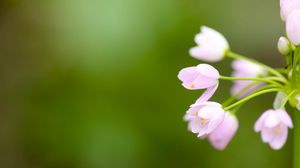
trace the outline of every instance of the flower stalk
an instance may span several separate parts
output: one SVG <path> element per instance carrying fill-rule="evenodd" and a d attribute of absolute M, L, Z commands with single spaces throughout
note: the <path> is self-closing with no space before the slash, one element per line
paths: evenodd
<path fill-rule="evenodd" d="M 293 148 L 294 152 L 293 153 L 293 163 L 294 161 L 293 166 L 295 168 L 300 168 L 300 111 L 295 108 L 294 111 L 294 141 L 293 146 L 294 144 Z"/>
<path fill-rule="evenodd" d="M 275 75 L 276 76 L 277 76 L 283 80 L 284 81 L 286 81 L 285 77 L 280 73 L 276 70 L 271 67 L 264 64 L 255 60 L 239 54 L 235 53 L 230 51 L 230 52 L 227 53 L 227 56 L 233 59 L 242 59 L 256 64 L 260 66 L 270 73 Z"/>

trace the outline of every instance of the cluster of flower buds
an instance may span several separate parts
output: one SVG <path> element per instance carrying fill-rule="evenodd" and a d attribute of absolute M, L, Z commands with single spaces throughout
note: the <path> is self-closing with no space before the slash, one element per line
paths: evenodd
<path fill-rule="evenodd" d="M 219 150 L 224 150 L 235 134 L 238 128 L 237 112 L 244 103 L 260 95 L 272 92 L 277 93 L 272 108 L 264 111 L 254 125 L 254 130 L 261 133 L 261 137 L 264 143 L 268 143 L 272 149 L 277 150 L 282 148 L 286 141 L 288 136 L 288 129 L 293 127 L 293 123 L 291 118 L 285 108 L 288 102 L 294 108 L 300 109 L 300 17 L 300 0 L 281 0 L 280 4 L 282 20 L 286 21 L 286 25 L 287 37 L 280 37 L 278 44 L 278 51 L 286 57 L 287 68 L 276 69 L 254 60 L 231 51 L 228 43 L 222 34 L 206 26 L 202 26 L 199 34 L 195 36 L 196 47 L 191 48 L 189 53 L 194 58 L 208 62 L 216 62 L 228 58 L 233 59 L 232 65 L 233 71 L 232 76 L 226 76 L 220 75 L 219 71 L 212 66 L 207 64 L 200 64 L 196 66 L 185 68 L 179 72 L 178 77 L 182 82 L 183 87 L 189 90 L 198 90 L 205 89 L 201 96 L 190 106 L 183 119 L 188 122 L 188 130 L 197 135 L 199 139 L 208 139 L 212 146 Z M 221 80 L 226 80 L 233 81 L 233 85 L 231 91 L 231 97 L 226 100 L 222 104 L 210 100 L 216 91 Z"/>

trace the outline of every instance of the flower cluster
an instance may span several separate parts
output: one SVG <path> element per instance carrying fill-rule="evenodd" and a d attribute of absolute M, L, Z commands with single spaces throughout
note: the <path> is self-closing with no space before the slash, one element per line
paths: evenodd
<path fill-rule="evenodd" d="M 272 108 L 264 111 L 254 125 L 255 132 L 260 132 L 262 141 L 269 144 L 272 149 L 277 150 L 283 148 L 288 136 L 288 129 L 293 127 L 293 123 L 291 118 L 285 108 L 288 102 L 294 108 L 300 110 L 300 0 L 280 0 L 280 11 L 282 20 L 286 22 L 286 27 L 287 37 L 280 37 L 278 43 L 278 49 L 281 54 L 285 56 L 287 67 L 276 69 L 254 60 L 231 51 L 228 42 L 222 34 L 206 26 L 202 26 L 200 32 L 195 37 L 196 46 L 190 49 L 189 53 L 194 58 L 208 62 L 217 62 L 227 58 L 233 59 L 232 65 L 233 71 L 231 76 L 222 76 L 217 69 L 208 64 L 200 64 L 196 66 L 185 68 L 179 72 L 178 77 L 182 83 L 183 87 L 189 90 L 198 90 L 205 89 L 201 96 L 190 106 L 183 119 L 188 122 L 188 130 L 195 134 L 201 139 L 208 139 L 212 146 L 219 150 L 224 150 L 235 134 L 238 128 L 238 122 L 237 113 L 241 106 L 250 100 L 260 95 L 272 92 L 277 93 Z M 233 81 L 233 85 L 231 89 L 231 97 L 221 103 L 210 100 L 217 90 L 220 81 L 225 80 Z"/>

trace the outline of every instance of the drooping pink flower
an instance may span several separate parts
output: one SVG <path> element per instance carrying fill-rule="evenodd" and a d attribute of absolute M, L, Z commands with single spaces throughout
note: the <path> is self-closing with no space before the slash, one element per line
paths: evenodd
<path fill-rule="evenodd" d="M 220 104 L 215 102 L 200 102 L 195 104 L 191 105 L 184 118 L 188 123 L 188 128 L 191 132 L 199 134 L 198 135 L 198 137 L 201 137 L 206 136 L 212 132 L 223 122 L 225 115 L 225 113 Z"/>
<path fill-rule="evenodd" d="M 296 9 L 298 10 L 295 10 L 289 15 L 287 19 L 286 26 L 287 35 L 290 41 L 295 45 L 299 45 L 300 43 L 300 30 L 300 9 Z"/>
<path fill-rule="evenodd" d="M 259 75 L 263 75 L 267 73 L 259 66 L 255 64 L 245 60 L 237 59 L 232 62 L 233 73 L 232 74 L 233 77 L 251 78 L 258 77 Z M 238 81 L 234 81 L 234 84 L 231 89 L 231 93 L 232 95 L 236 95 L 239 94 L 238 99 L 239 98 L 242 98 L 248 95 L 252 92 L 258 88 L 262 86 L 262 84 L 257 84 L 252 86 L 248 89 L 245 88 L 248 87 L 251 83 L 252 85 L 253 81 L 243 80 L 236 80 Z M 244 89 L 245 89 L 247 90 L 243 92 L 244 93 L 238 94 Z"/>
<path fill-rule="evenodd" d="M 280 0 L 280 14 L 283 21 L 286 21 L 289 16 L 294 10 L 299 9 L 300 9 L 300 1 L 298 0 Z"/>
<path fill-rule="evenodd" d="M 180 71 L 178 75 L 178 77 L 182 82 L 182 84 L 185 88 L 190 90 L 207 89 L 202 95 L 199 99 L 199 101 L 207 101 L 214 93 L 217 89 L 218 85 L 218 80 L 220 76 L 219 72 L 213 67 L 211 65 L 205 64 L 199 64 L 198 66 L 185 68 Z"/>
<path fill-rule="evenodd" d="M 292 120 L 286 111 L 278 109 L 279 110 L 268 110 L 262 114 L 260 118 L 257 121 L 254 128 L 256 132 L 261 132 L 261 136 L 264 143 L 269 143 L 270 147 L 275 150 L 281 149 L 285 143 L 287 139 L 288 135 L 288 128 L 292 128 L 293 126 Z"/>
<path fill-rule="evenodd" d="M 208 135 L 208 139 L 210 143 L 211 143 L 213 147 L 219 150 L 224 150 L 231 140 L 235 134 L 238 128 L 238 121 L 236 117 L 228 112 L 226 112 L 225 115 L 224 121 L 211 133 Z"/>
<path fill-rule="evenodd" d="M 204 26 L 201 27 L 201 31 L 200 33 L 196 35 L 195 40 L 198 46 L 194 47 L 190 49 L 190 55 L 195 58 L 201 60 L 210 62 L 214 62 L 222 60 L 225 55 L 225 52 L 229 49 L 229 45 L 227 41 L 223 35 L 211 28 Z"/>

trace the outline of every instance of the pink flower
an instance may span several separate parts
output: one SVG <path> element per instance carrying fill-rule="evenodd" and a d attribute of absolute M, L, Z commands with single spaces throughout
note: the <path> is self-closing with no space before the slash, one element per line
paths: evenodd
<path fill-rule="evenodd" d="M 233 73 L 232 74 L 233 77 L 240 77 L 247 78 L 258 77 L 259 75 L 263 75 L 267 73 L 259 66 L 255 64 L 248 61 L 237 59 L 232 62 Z M 234 81 L 234 84 L 232 88 L 231 89 L 231 93 L 232 95 L 236 95 L 251 84 L 253 83 L 253 81 L 241 80 L 237 80 L 239 81 Z M 255 85 L 254 85 L 242 93 L 240 94 L 238 98 L 242 98 L 254 91 L 262 85 L 263 84 L 257 84 Z"/>
<path fill-rule="evenodd" d="M 300 1 L 298 0 L 280 0 L 280 11 L 281 17 L 283 21 L 286 21 L 289 16 L 294 10 L 299 9 L 300 9 Z"/>
<path fill-rule="evenodd" d="M 209 134 L 215 130 L 223 121 L 225 116 L 225 113 L 220 104 L 215 102 L 200 102 L 195 104 L 191 105 L 184 118 L 188 123 L 188 128 L 191 132 L 199 134 L 198 135 L 198 137 L 203 137 Z"/>
<path fill-rule="evenodd" d="M 295 45 L 299 45 L 300 43 L 300 9 L 296 9 L 298 10 L 295 10 L 289 15 L 287 19 L 286 26 L 287 35 L 291 42 Z"/>
<path fill-rule="evenodd" d="M 204 26 L 201 27 L 201 32 L 195 36 L 195 42 L 199 45 L 190 49 L 190 55 L 195 58 L 201 60 L 210 62 L 214 62 L 222 60 L 225 55 L 226 51 L 230 48 L 227 41 L 223 35 L 216 31 L 208 27 Z"/>
<path fill-rule="evenodd" d="M 208 136 L 209 141 L 212 145 L 215 148 L 219 150 L 224 150 L 231 140 L 235 134 L 238 128 L 238 121 L 236 117 L 228 112 L 226 112 L 225 115 L 224 121 L 211 133 Z"/>
<path fill-rule="evenodd" d="M 286 111 L 277 109 L 279 110 L 268 110 L 262 114 L 255 124 L 255 128 L 254 128 L 256 132 L 261 132 L 261 136 L 264 143 L 269 143 L 270 147 L 275 150 L 281 149 L 285 143 L 287 139 L 288 135 L 288 128 L 292 128 L 293 126 L 292 120 Z"/>
<path fill-rule="evenodd" d="M 198 66 L 185 68 L 180 71 L 178 77 L 182 82 L 182 84 L 185 88 L 190 90 L 207 89 L 202 95 L 198 101 L 207 101 L 213 95 L 216 90 L 218 86 L 218 78 L 220 77 L 219 73 L 215 68 L 210 65 L 206 64 L 199 64 Z"/>

